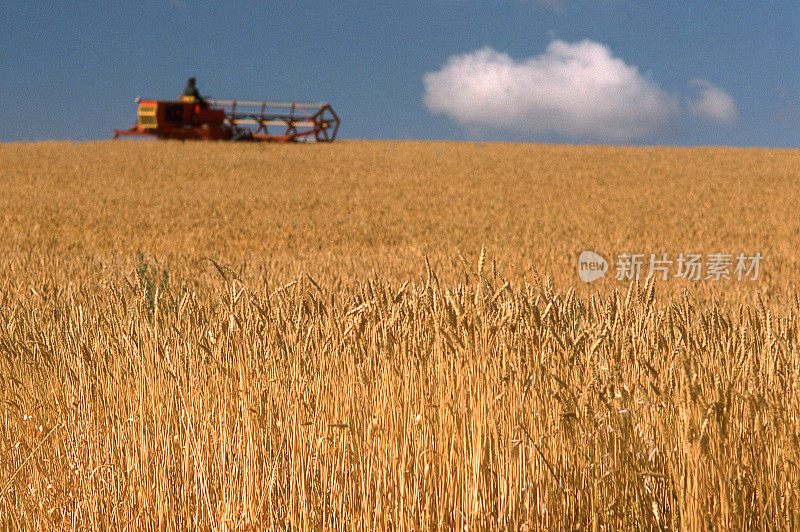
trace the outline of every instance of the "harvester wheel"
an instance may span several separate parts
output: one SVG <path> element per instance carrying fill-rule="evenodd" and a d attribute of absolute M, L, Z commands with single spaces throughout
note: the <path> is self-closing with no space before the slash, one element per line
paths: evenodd
<path fill-rule="evenodd" d="M 244 129 L 236 132 L 231 136 L 231 141 L 235 142 L 244 141 L 248 141 L 252 140 L 252 131 Z"/>

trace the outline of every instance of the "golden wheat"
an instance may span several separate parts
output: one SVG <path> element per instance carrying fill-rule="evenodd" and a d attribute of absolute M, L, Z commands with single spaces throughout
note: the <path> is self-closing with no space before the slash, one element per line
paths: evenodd
<path fill-rule="evenodd" d="M 189 143 L 124 143 L 0 145 L 0 405 L 0 526 L 4 530 L 81 528 L 372 529 L 795 529 L 800 523 L 800 307 L 794 246 L 800 157 L 789 151 L 345 142 L 328 146 L 247 146 Z M 616 252 L 762 252 L 766 275 L 755 282 L 601 281 L 588 286 L 578 282 L 575 260 L 582 249 Z"/>

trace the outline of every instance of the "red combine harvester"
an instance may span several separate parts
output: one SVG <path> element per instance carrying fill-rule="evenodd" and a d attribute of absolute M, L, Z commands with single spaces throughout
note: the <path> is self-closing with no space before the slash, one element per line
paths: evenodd
<path fill-rule="evenodd" d="M 193 97 L 181 96 L 180 101 L 152 100 L 138 100 L 138 121 L 128 130 L 114 130 L 114 139 L 124 136 L 150 136 L 162 139 L 236 140 L 250 140 L 270 142 L 289 142 L 308 141 L 329 142 L 335 139 L 339 125 L 339 118 L 328 103 L 305 103 L 258 101 L 244 101 L 211 99 L 205 100 L 208 105 L 202 105 Z"/>

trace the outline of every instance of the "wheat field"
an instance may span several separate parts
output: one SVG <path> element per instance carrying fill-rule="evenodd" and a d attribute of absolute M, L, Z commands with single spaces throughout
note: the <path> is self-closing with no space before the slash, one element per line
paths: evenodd
<path fill-rule="evenodd" d="M 0 146 L 0 529 L 453 530 L 791 530 L 800 526 L 800 310 L 797 246 L 800 242 L 800 154 L 795 150 L 518 145 L 469 143 L 344 141 L 324 146 L 159 142 L 33 143 Z M 615 256 L 635 254 L 759 254 L 763 259 L 756 279 L 614 278 Z M 578 279 L 578 255 L 589 249 L 611 262 L 607 276 L 589 284 Z"/>

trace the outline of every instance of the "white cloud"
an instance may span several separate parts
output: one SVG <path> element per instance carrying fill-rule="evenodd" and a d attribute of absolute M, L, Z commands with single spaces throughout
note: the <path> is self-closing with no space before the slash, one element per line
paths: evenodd
<path fill-rule="evenodd" d="M 534 134 L 558 134 L 616 141 L 627 141 L 644 138 L 668 130 L 680 112 L 678 100 L 661 89 L 656 82 L 641 74 L 637 68 L 614 56 L 605 45 L 588 40 L 572 43 L 556 40 L 541 55 L 520 61 L 487 47 L 474 52 L 450 57 L 440 70 L 426 73 L 423 80 L 425 86 L 424 103 L 431 112 L 448 115 L 464 126 L 485 126 Z"/>
<path fill-rule="evenodd" d="M 689 111 L 696 115 L 725 125 L 729 125 L 737 121 L 739 117 L 738 109 L 732 97 L 723 90 L 713 85 L 705 79 L 693 79 L 689 84 L 699 88 L 699 97 L 693 101 L 689 102 L 688 107 Z"/>
<path fill-rule="evenodd" d="M 440 70 L 426 73 L 423 79 L 425 88 L 424 103 L 431 112 L 447 115 L 465 127 L 487 126 L 532 135 L 563 135 L 574 138 L 589 138 L 612 141 L 630 141 L 646 138 L 670 130 L 678 118 L 690 114 L 725 125 L 731 125 L 740 118 L 735 101 L 727 92 L 703 79 L 694 79 L 689 83 L 695 90 L 694 98 L 687 98 L 667 94 L 655 81 L 640 73 L 636 67 L 615 56 L 606 45 L 588 40 L 570 44 L 556 39 L 538 56 L 519 61 L 488 47 L 469 53 L 450 57 Z"/>

